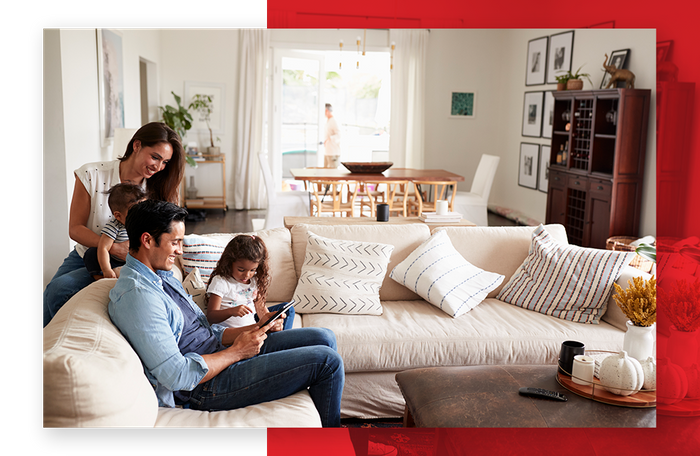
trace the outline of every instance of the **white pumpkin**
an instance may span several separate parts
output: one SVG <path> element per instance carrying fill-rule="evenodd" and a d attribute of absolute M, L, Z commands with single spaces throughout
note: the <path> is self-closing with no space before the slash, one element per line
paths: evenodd
<path fill-rule="evenodd" d="M 644 376 L 643 389 L 646 390 L 656 390 L 656 360 L 651 356 L 646 359 L 640 362 Z"/>
<path fill-rule="evenodd" d="M 625 351 L 622 351 L 618 354 L 609 356 L 602 360 L 600 370 L 599 379 L 604 388 L 613 394 L 625 396 L 637 393 L 642 387 L 644 383 L 644 375 L 641 364 L 636 359 L 629 357 Z"/>

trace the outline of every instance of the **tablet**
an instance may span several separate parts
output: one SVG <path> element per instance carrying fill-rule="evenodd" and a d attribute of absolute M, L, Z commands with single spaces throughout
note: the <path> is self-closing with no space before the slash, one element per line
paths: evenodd
<path fill-rule="evenodd" d="M 291 307 L 292 307 L 295 302 L 296 301 L 292 300 L 291 301 L 284 303 L 282 307 L 273 314 L 268 320 L 263 323 L 260 324 L 259 327 L 264 327 L 278 319 L 279 317 Z"/>

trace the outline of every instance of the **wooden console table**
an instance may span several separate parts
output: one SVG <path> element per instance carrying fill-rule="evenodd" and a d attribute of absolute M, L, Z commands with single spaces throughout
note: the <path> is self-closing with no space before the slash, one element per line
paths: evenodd
<path fill-rule="evenodd" d="M 226 202 L 226 175 L 225 156 L 224 154 L 216 155 L 211 155 L 205 154 L 201 156 L 205 159 L 203 160 L 196 160 L 197 165 L 217 164 L 221 164 L 222 174 L 222 188 L 221 195 L 211 196 L 198 196 L 197 198 L 193 199 L 186 198 L 187 192 L 187 179 L 183 177 L 182 186 L 182 194 L 184 198 L 186 208 L 191 209 L 223 209 L 225 213 L 228 208 Z"/>
<path fill-rule="evenodd" d="M 385 224 L 396 225 L 402 225 L 418 223 L 425 224 L 430 228 L 439 227 L 457 226 L 472 227 L 477 225 L 463 218 L 460 222 L 454 223 L 425 223 L 420 221 L 418 217 L 390 217 L 388 222 L 378 222 L 376 219 L 368 217 L 300 217 L 286 216 L 284 220 L 285 227 L 289 229 L 298 224 L 331 225 L 381 225 Z"/>

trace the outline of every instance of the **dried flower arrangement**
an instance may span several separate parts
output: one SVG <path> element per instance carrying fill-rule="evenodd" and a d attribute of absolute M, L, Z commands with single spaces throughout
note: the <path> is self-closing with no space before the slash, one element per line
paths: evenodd
<path fill-rule="evenodd" d="M 700 304 L 698 301 L 700 294 L 700 281 L 696 281 L 690 284 L 684 279 L 676 281 L 670 293 L 662 289 L 661 296 L 665 312 L 677 330 L 687 332 L 691 332 L 700 328 Z"/>
<path fill-rule="evenodd" d="M 614 297 L 617 304 L 623 312 L 635 326 L 642 326 L 647 327 L 653 325 L 656 321 L 656 281 L 654 275 L 648 281 L 640 277 L 632 277 L 633 284 L 628 281 L 629 287 L 625 291 L 618 284 L 614 284 L 616 293 Z"/>

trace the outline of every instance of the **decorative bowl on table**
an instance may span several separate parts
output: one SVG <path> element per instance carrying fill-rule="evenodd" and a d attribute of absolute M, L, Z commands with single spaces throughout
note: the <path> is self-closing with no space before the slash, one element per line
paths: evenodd
<path fill-rule="evenodd" d="M 390 168 L 393 164 L 393 162 L 342 162 L 341 164 L 347 168 L 351 173 L 372 174 L 376 174 L 381 173 L 386 170 Z"/>

